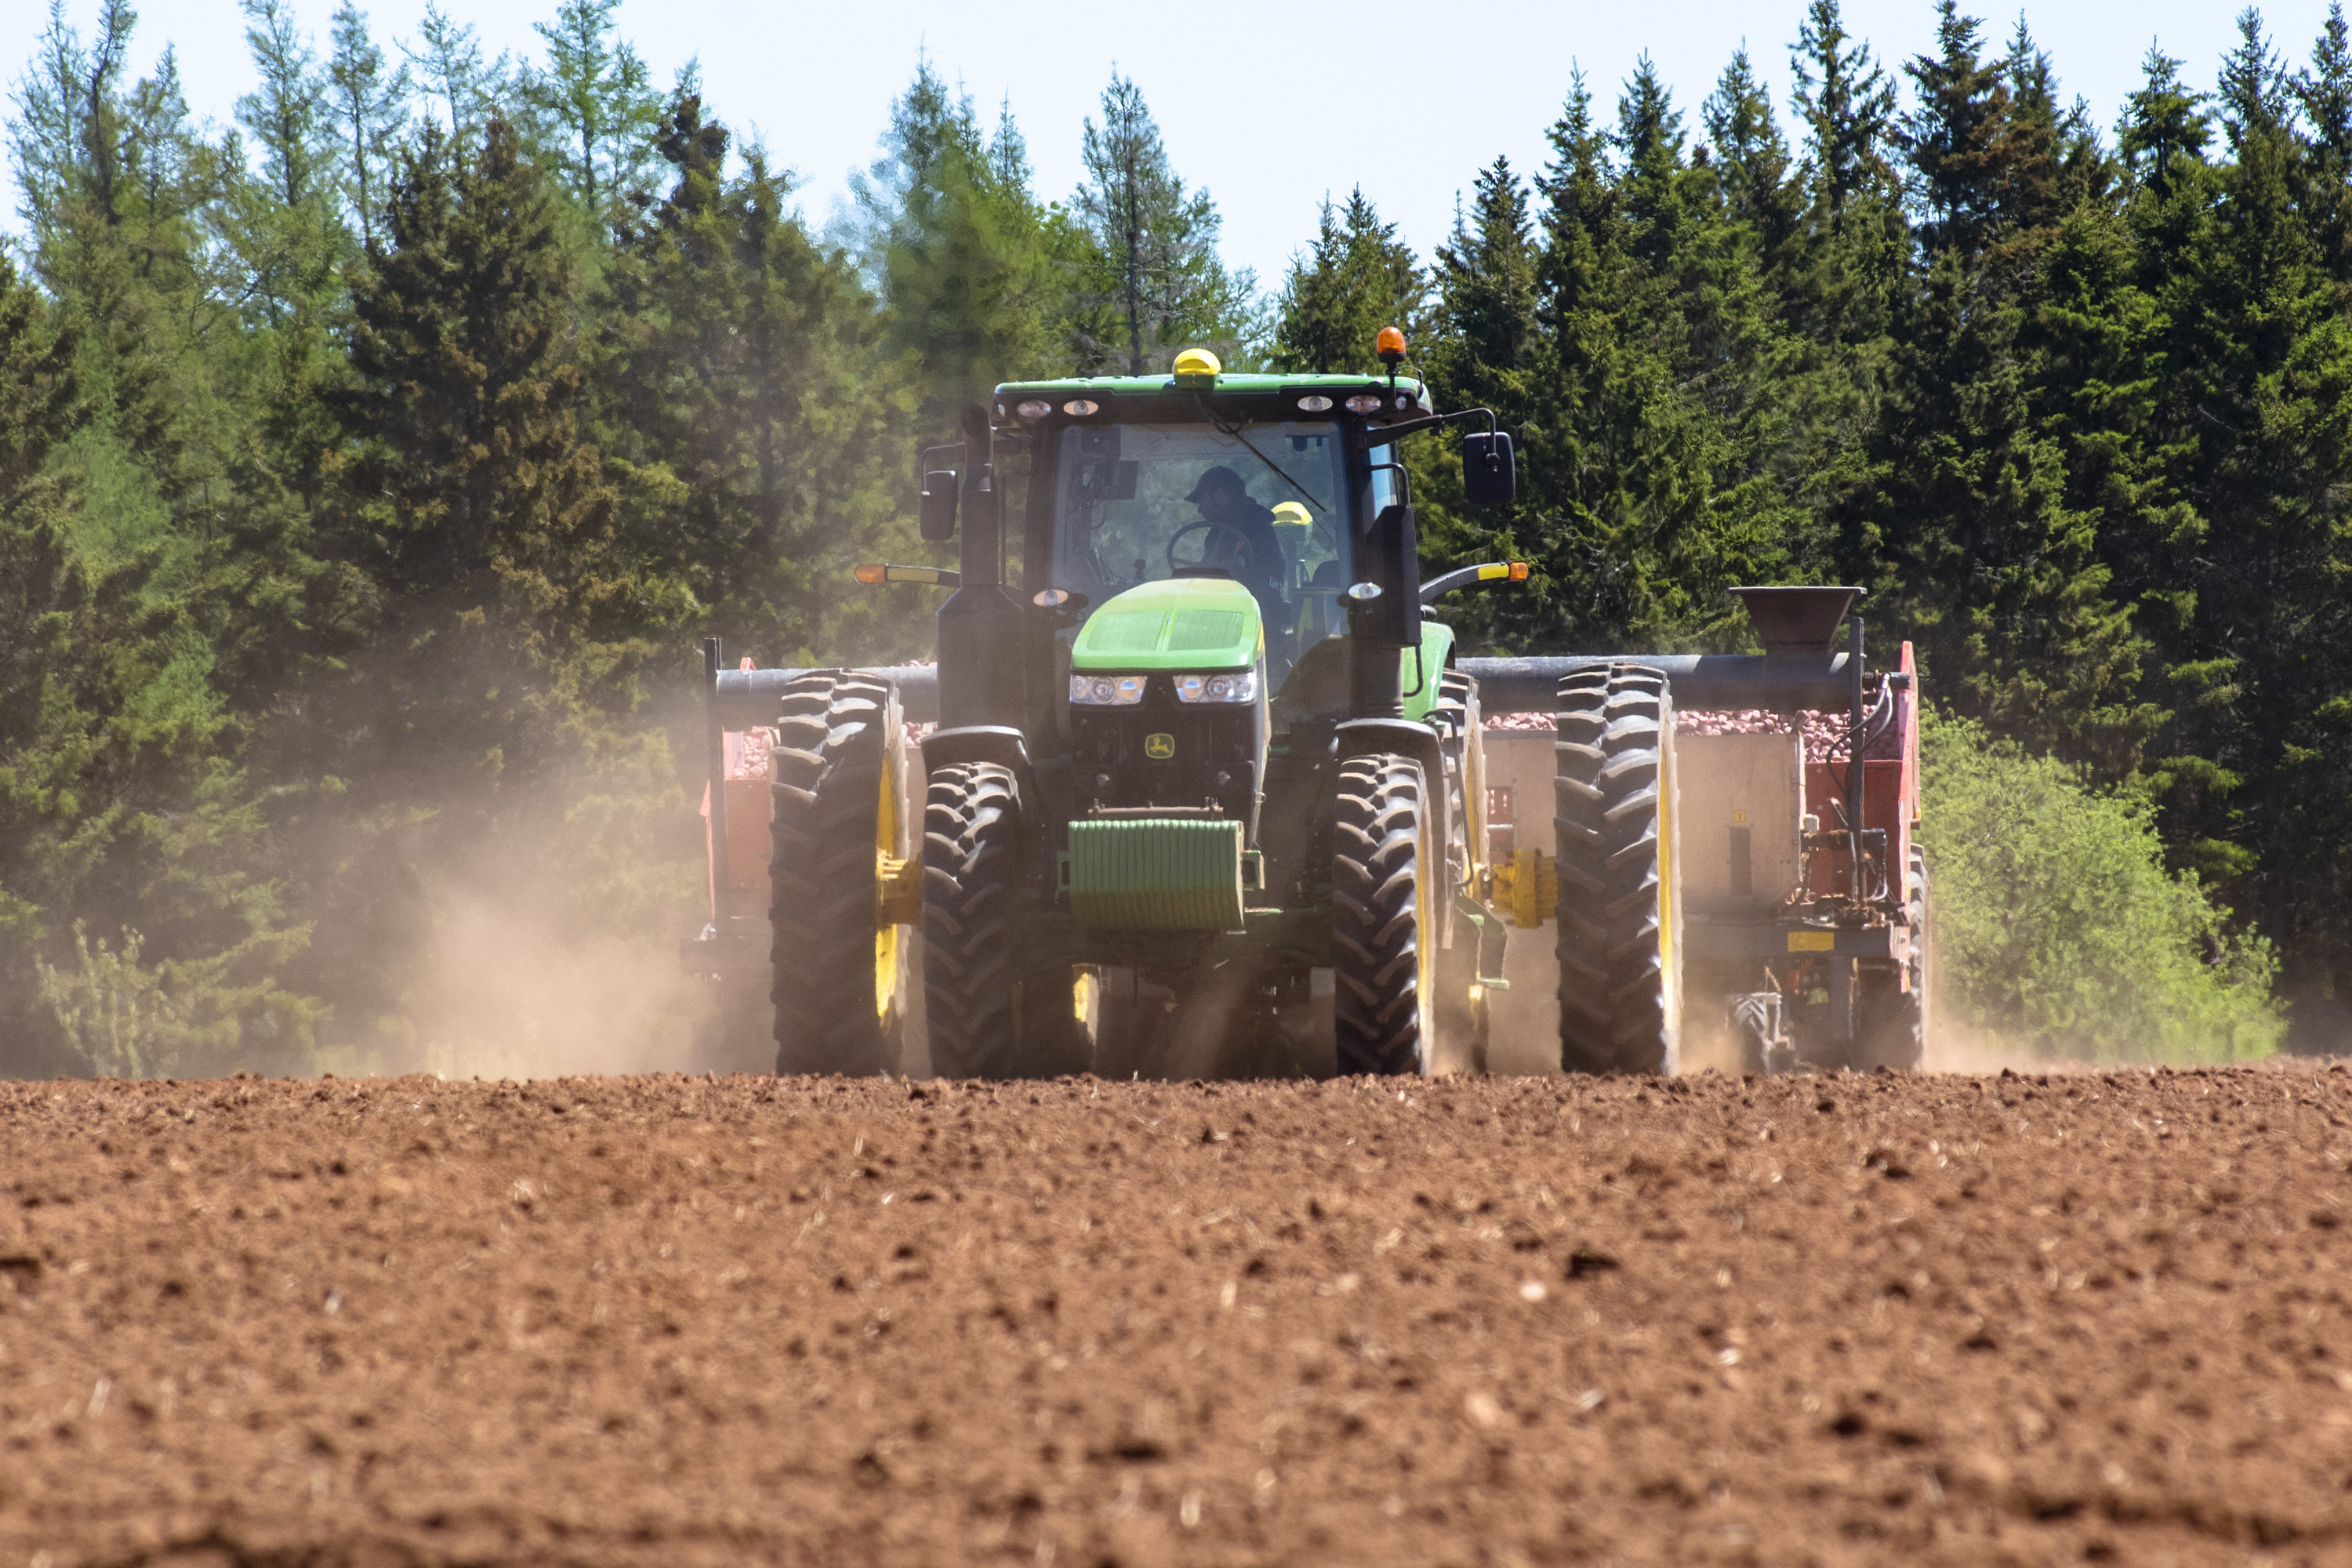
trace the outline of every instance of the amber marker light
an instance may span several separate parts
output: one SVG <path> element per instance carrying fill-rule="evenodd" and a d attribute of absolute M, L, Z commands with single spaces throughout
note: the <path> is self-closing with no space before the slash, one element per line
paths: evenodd
<path fill-rule="evenodd" d="M 858 584 L 877 584 L 885 583 L 887 579 L 888 567 L 882 563 L 862 563 L 855 567 L 854 575 Z"/>
<path fill-rule="evenodd" d="M 1507 563 L 1509 581 L 1521 582 L 1528 579 L 1530 568 L 1529 563 L 1523 561 L 1513 561 Z"/>
<path fill-rule="evenodd" d="M 1391 325 L 1382 328 L 1376 336 L 1376 355 L 1385 365 L 1395 366 L 1402 361 L 1406 353 L 1406 338 L 1400 328 Z"/>

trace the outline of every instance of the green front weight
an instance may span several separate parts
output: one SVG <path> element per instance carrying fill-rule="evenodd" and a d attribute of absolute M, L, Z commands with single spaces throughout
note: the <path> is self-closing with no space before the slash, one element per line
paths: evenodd
<path fill-rule="evenodd" d="M 1071 822 L 1069 835 L 1070 914 L 1078 924 L 1134 930 L 1227 931 L 1244 927 L 1243 826 L 1234 821 L 1142 818 Z"/>

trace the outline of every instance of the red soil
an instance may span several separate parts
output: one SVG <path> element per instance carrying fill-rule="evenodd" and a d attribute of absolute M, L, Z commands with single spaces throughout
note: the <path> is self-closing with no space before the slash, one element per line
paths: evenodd
<path fill-rule="evenodd" d="M 0 1086 L 0 1563 L 2340 1563 L 2352 1558 L 2352 1351 L 2345 1286 L 2352 1077 L 2328 1070 L 1978 1079 L 1010 1086 L 656 1079 L 483 1085 L 408 1080 Z"/>

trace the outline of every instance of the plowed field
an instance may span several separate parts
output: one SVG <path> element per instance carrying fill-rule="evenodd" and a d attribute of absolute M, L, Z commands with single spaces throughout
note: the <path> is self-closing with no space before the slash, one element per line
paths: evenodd
<path fill-rule="evenodd" d="M 2346 1294 L 2352 1075 L 2275 1069 L 2063 1077 L 1189 1086 L 856 1084 L 754 1079 L 12 1085 L 0 1089 L 0 1563 L 800 1564 L 2342 1563 L 2352 1559 L 2352 1342 Z"/>

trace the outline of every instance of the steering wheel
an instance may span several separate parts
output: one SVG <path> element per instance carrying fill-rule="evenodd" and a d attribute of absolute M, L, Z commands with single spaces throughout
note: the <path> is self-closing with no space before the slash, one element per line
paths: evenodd
<path fill-rule="evenodd" d="M 1238 563 L 1243 561 L 1255 566 L 1255 549 L 1249 535 L 1235 526 L 1206 520 L 1185 525 L 1170 537 L 1165 551 L 1166 561 L 1171 577 L 1180 568 L 1175 557 L 1176 543 L 1191 534 L 1206 531 L 1212 537 L 1204 542 L 1197 565 L 1209 565 L 1208 557 L 1214 546 L 1215 536 L 1222 533 L 1232 537 Z"/>

